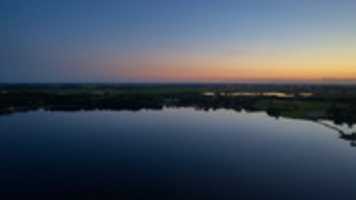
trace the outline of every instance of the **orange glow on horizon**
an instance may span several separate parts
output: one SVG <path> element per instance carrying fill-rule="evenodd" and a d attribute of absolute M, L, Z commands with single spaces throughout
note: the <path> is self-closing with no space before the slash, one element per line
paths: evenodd
<path fill-rule="evenodd" d="M 125 60 L 125 63 L 121 63 L 114 73 L 132 80 L 157 81 L 261 81 L 265 80 L 272 81 L 312 81 L 335 80 L 356 80 L 356 62 L 353 52 L 353 48 L 342 51 L 343 48 L 337 48 L 330 50 L 323 49 L 291 50 L 286 52 L 282 51 L 268 52 L 266 53 L 262 52 L 240 55 L 225 55 L 217 53 L 208 55 L 204 54 L 192 54 L 179 52 L 174 54 L 165 52 L 156 52 L 151 55 L 139 56 L 134 56 Z"/>
<path fill-rule="evenodd" d="M 253 67 L 247 68 L 218 67 L 214 68 L 204 68 L 164 67 L 149 67 L 151 68 L 133 69 L 127 68 L 123 70 L 119 70 L 121 74 L 132 79 L 143 80 L 186 81 L 244 81 L 273 80 L 278 81 L 282 80 L 299 81 L 314 81 L 330 79 L 341 80 L 356 80 L 356 66 L 352 71 L 348 68 L 327 68 L 323 67 L 307 68 L 268 67 L 265 67 L 261 69 Z"/>
<path fill-rule="evenodd" d="M 356 80 L 356 61 L 350 56 L 344 59 L 337 57 L 327 57 L 324 59 L 321 57 L 308 58 L 307 56 L 279 56 L 239 57 L 188 57 L 170 57 L 168 56 L 143 58 L 134 60 L 128 60 L 125 64 L 126 67 L 116 68 L 115 73 L 133 80 L 184 81 L 256 81 L 260 80 L 279 81 L 317 81 L 329 79 L 342 80 Z"/>

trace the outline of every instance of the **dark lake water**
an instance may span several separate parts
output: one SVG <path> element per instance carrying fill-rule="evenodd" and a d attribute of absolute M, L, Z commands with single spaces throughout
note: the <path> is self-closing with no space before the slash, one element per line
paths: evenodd
<path fill-rule="evenodd" d="M 199 111 L 189 108 L 169 109 L 157 111 L 147 110 L 135 112 L 124 111 L 58 112 L 39 111 L 5 116 L 0 116 L 0 190 L 2 194 L 15 195 L 51 195 L 55 197 L 70 195 L 79 199 L 106 199 L 111 197 L 118 199 L 239 199 L 356 199 L 356 148 L 351 146 L 349 141 L 341 139 L 337 132 L 327 127 L 311 121 L 272 118 L 263 113 L 241 113 L 229 110 Z"/>

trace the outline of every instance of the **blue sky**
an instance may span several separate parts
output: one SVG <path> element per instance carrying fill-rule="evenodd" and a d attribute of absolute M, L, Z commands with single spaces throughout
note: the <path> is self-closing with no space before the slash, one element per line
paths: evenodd
<path fill-rule="evenodd" d="M 351 79 L 356 77 L 356 61 L 352 56 L 356 49 L 356 2 L 351 0 L 331 1 L 302 1 L 262 0 L 258 1 L 200 0 L 132 0 L 128 1 L 118 0 L 97 1 L 71 0 L 54 1 L 50 0 L 1 0 L 0 5 L 0 43 L 0 82 L 72 82 L 81 81 L 92 82 L 168 81 L 191 81 L 257 79 L 300 79 L 304 79 L 342 78 Z M 265 76 L 266 72 L 274 73 L 282 70 L 286 73 L 276 73 L 276 76 Z M 287 76 L 292 71 L 299 76 Z"/>

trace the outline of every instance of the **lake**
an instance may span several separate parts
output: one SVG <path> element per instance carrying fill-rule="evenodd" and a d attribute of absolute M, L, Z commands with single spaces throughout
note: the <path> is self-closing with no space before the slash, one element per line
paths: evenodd
<path fill-rule="evenodd" d="M 273 118 L 262 112 L 250 113 L 227 110 L 204 111 L 191 108 L 166 108 L 162 110 L 120 111 L 57 112 L 37 111 L 0 116 L 0 190 L 3 195 L 52 195 L 52 197 L 69 196 L 85 199 L 211 199 L 356 199 L 356 149 L 351 142 L 340 137 L 340 133 L 327 126 L 311 121 L 297 120 L 281 118 Z"/>

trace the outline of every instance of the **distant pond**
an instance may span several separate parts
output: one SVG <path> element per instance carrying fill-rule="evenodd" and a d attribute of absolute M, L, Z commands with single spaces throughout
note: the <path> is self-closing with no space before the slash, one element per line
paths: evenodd
<path fill-rule="evenodd" d="M 354 128 L 345 126 L 337 126 L 330 122 L 324 121 L 318 122 L 270 117 L 263 112 L 249 113 L 223 109 L 212 111 L 204 111 L 191 108 L 166 108 L 162 110 L 120 111 L 103 111 L 59 112 L 37 111 L 0 116 L 0 193 L 15 196 L 21 195 L 25 197 L 47 195 L 54 197 L 74 196 L 82 199 L 258 199 L 356 199 L 356 154 Z"/>

